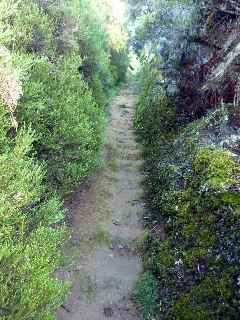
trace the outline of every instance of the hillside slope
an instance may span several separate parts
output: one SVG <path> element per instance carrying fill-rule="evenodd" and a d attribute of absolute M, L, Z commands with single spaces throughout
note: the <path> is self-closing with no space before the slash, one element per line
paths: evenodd
<path fill-rule="evenodd" d="M 145 159 L 146 185 L 149 213 L 146 225 L 149 231 L 143 246 L 143 259 L 146 272 L 137 287 L 137 298 L 146 319 L 239 319 L 239 261 L 240 257 L 239 202 L 239 86 L 239 5 L 237 1 L 177 1 L 157 0 L 142 3 L 130 0 L 135 33 L 133 37 L 133 46 L 142 62 L 142 69 L 138 76 L 140 94 L 135 116 L 135 128 L 143 147 L 143 154 Z"/>

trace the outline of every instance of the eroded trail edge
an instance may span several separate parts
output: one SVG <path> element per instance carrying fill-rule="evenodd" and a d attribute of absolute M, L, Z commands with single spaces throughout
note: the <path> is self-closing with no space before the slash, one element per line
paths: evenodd
<path fill-rule="evenodd" d="M 74 320 L 100 320 L 109 318 L 125 320 L 140 319 L 131 297 L 133 287 L 141 272 L 141 262 L 136 250 L 137 241 L 143 232 L 140 221 L 144 208 L 142 200 L 142 192 L 141 183 L 142 175 L 140 171 L 141 161 L 134 136 L 132 121 L 136 96 L 131 88 L 124 88 L 115 99 L 110 110 L 110 118 L 107 130 L 107 135 L 103 155 L 103 166 L 89 178 L 87 182 L 65 203 L 71 214 L 72 233 L 71 240 L 66 247 L 66 255 L 74 257 L 71 265 L 60 272 L 61 278 L 70 280 L 72 284 L 71 292 L 67 301 L 58 313 L 57 318 L 61 320 L 69 319 Z"/>

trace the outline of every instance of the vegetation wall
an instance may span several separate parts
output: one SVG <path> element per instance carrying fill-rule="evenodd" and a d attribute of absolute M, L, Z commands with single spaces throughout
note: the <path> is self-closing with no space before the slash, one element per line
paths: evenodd
<path fill-rule="evenodd" d="M 26 0 L 14 1 L 0 0 L 0 115 L 1 119 L 0 142 L 0 317 L 7 320 L 26 319 L 54 319 L 54 312 L 63 302 L 68 291 L 69 285 L 58 280 L 55 272 L 64 260 L 61 254 L 61 247 L 67 236 L 62 201 L 59 195 L 71 191 L 74 185 L 78 184 L 98 165 L 106 119 L 107 105 L 117 85 L 124 80 L 127 67 L 126 35 L 117 21 L 113 19 L 104 1 L 69 0 L 65 1 Z M 115 33 L 112 33 L 110 26 L 114 27 Z"/>
<path fill-rule="evenodd" d="M 131 1 L 136 30 L 133 44 L 142 62 L 143 67 L 137 78 L 139 85 L 139 99 L 135 114 L 135 129 L 142 148 L 145 163 L 147 211 L 145 217 L 147 231 L 142 243 L 143 260 L 145 272 L 135 288 L 135 297 L 142 311 L 143 319 L 179 319 L 183 320 L 226 319 L 239 319 L 239 261 L 240 257 L 239 208 L 239 127 L 236 120 L 237 103 L 233 101 L 237 96 L 237 89 L 228 98 L 222 86 L 231 84 L 235 76 L 233 70 L 228 69 L 228 76 L 225 68 L 226 58 L 222 51 L 218 51 L 219 57 L 207 72 L 211 74 L 196 82 L 194 67 L 202 67 L 198 59 L 196 63 L 196 57 L 206 58 L 205 51 L 193 51 L 191 35 L 210 22 L 215 30 L 208 31 L 203 39 L 209 43 L 209 64 L 214 55 L 214 37 L 222 47 L 226 38 L 216 32 L 220 22 L 230 25 L 229 14 L 232 14 L 231 23 L 238 18 L 238 4 L 224 2 L 225 6 L 213 1 L 200 2 L 202 13 L 196 20 L 195 14 L 198 10 L 194 1 L 177 2 L 173 1 L 152 1 L 142 4 Z M 212 83 L 218 91 L 217 101 L 201 100 L 203 82 L 207 86 Z M 173 21 L 174 13 L 179 12 L 179 7 L 184 8 L 182 22 L 177 20 Z M 212 79 L 217 72 L 223 76 L 219 69 L 226 71 L 225 76 Z M 183 40 L 189 51 L 182 50 Z M 209 95 L 213 94 L 213 87 L 209 88 Z M 171 33 L 180 31 L 177 36 Z M 185 25 L 185 17 L 189 21 Z M 234 43 L 239 45 L 239 39 Z"/>

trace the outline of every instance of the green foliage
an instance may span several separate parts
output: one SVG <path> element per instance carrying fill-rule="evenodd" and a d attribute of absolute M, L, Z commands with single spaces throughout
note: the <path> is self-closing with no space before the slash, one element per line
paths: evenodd
<path fill-rule="evenodd" d="M 38 158 L 46 164 L 48 181 L 56 188 L 60 187 L 64 191 L 70 191 L 72 186 L 80 182 L 98 164 L 99 154 L 102 145 L 105 122 L 105 108 L 116 85 L 125 80 L 128 62 L 127 53 L 122 40 L 121 49 L 117 43 L 115 48 L 109 32 L 108 19 L 109 14 L 101 1 L 96 2 L 83 0 L 79 1 L 72 0 L 60 5 L 54 2 L 47 4 L 43 1 L 28 1 L 22 0 L 15 6 L 11 15 L 5 14 L 2 18 L 7 30 L 11 36 L 4 38 L 3 44 L 11 49 L 14 67 L 18 71 L 19 77 L 22 81 L 24 94 L 17 109 L 17 117 L 19 126 L 31 126 L 36 134 L 36 140 L 33 144 Z M 121 39 L 121 29 L 117 28 Z"/>
<path fill-rule="evenodd" d="M 81 181 L 89 172 L 94 167 L 98 164 L 98 160 L 102 139 L 105 117 L 102 109 L 95 103 L 90 91 L 77 70 L 79 63 L 78 59 L 70 57 L 61 59 L 58 64 L 53 65 L 46 59 L 34 57 L 30 77 L 24 86 L 25 95 L 22 99 L 18 109 L 20 123 L 31 124 L 37 134 L 37 140 L 35 143 L 35 147 L 40 159 L 46 161 L 48 176 L 48 180 L 57 187 L 59 185 L 63 186 L 67 191 L 72 185 Z"/>
<path fill-rule="evenodd" d="M 14 239 L 10 240 L 6 244 L 1 247 L 1 257 L 0 264 L 1 268 L 0 277 L 1 286 L 0 293 L 0 300 L 3 319 L 49 319 L 50 315 L 62 304 L 65 298 L 68 287 L 58 280 L 53 274 L 60 261 L 59 247 L 63 240 L 60 230 L 54 230 L 51 228 L 41 226 L 34 231 L 25 239 L 18 240 Z"/>
<path fill-rule="evenodd" d="M 136 111 L 135 120 L 135 126 L 143 145 L 143 151 L 145 158 L 145 167 L 147 174 L 148 198 L 151 209 L 149 224 L 159 224 L 165 222 L 165 240 L 160 240 L 158 235 L 153 234 L 146 244 L 145 267 L 152 271 L 157 280 L 158 296 L 156 315 L 159 319 L 177 319 L 181 320 L 200 319 L 237 319 L 239 312 L 238 296 L 239 292 L 239 264 L 240 258 L 239 241 L 240 205 L 239 196 L 240 184 L 239 179 L 240 167 L 231 154 L 225 150 L 214 147 L 203 147 L 199 140 L 198 124 L 192 124 L 179 130 L 176 125 L 176 114 L 173 107 L 161 93 L 156 97 L 155 91 L 159 89 L 156 84 L 156 75 L 152 72 L 148 71 Z M 206 118 L 202 123 L 209 122 Z"/>
<path fill-rule="evenodd" d="M 64 301 L 70 286 L 57 279 L 56 271 L 62 265 L 61 247 L 67 236 L 64 224 L 64 215 L 63 204 L 55 190 L 67 191 L 80 182 L 90 171 L 98 165 L 99 155 L 103 140 L 106 106 L 113 90 L 118 82 L 124 79 L 127 63 L 126 51 L 123 44 L 118 60 L 111 57 L 111 53 L 120 49 L 112 44 L 107 23 L 105 6 L 103 1 L 70 0 L 66 1 L 23 0 L 15 1 L 0 0 L 0 118 L 1 122 L 0 137 L 0 317 L 5 320 L 54 319 L 55 312 Z"/>
<path fill-rule="evenodd" d="M 172 205 L 166 205 L 171 203 L 170 197 L 172 196 L 175 181 L 171 181 L 175 174 L 176 168 L 174 162 L 174 156 L 175 154 L 173 142 L 176 136 L 177 131 L 176 118 L 176 108 L 166 97 L 163 93 L 162 89 L 155 85 L 159 76 L 156 72 L 151 70 L 146 64 L 138 77 L 142 84 L 138 103 L 136 109 L 134 121 L 135 128 L 139 138 L 143 146 L 143 152 L 145 159 L 145 170 L 149 173 L 146 182 L 148 189 L 148 197 L 151 199 L 152 215 L 156 209 L 158 216 L 158 210 L 167 211 L 170 206 L 172 212 Z M 164 200 L 167 196 L 169 198 L 169 202 Z"/>
<path fill-rule="evenodd" d="M 157 289 L 156 280 L 154 276 L 149 272 L 147 272 L 143 274 L 143 275 L 137 283 L 134 290 L 134 294 L 136 301 L 138 304 L 141 310 L 144 319 L 152 319 L 152 316 L 155 312 L 157 305 Z"/>
<path fill-rule="evenodd" d="M 156 82 L 158 81 L 159 74 L 150 68 L 150 67 L 146 65 L 141 72 L 140 78 L 143 82 L 141 86 L 141 91 L 135 114 L 134 124 L 138 134 L 143 140 L 143 143 L 147 145 L 151 145 L 155 143 L 157 138 L 161 139 L 162 135 L 165 134 L 173 133 L 176 126 L 176 111 L 175 107 L 166 97 L 160 87 L 156 86 Z"/>
<path fill-rule="evenodd" d="M 35 1 L 31 0 L 29 1 L 23 0 L 18 2 L 15 12 L 9 18 L 5 20 L 5 23 L 11 31 L 12 36 L 7 39 L 2 43 L 9 48 L 13 48 L 15 50 L 21 50 L 23 49 L 27 52 L 35 52 L 47 54 L 53 56 L 55 47 L 53 35 L 54 31 L 54 23 L 52 20 Z"/>
<path fill-rule="evenodd" d="M 124 77 L 121 72 L 126 72 L 126 67 L 123 71 L 119 65 L 128 64 L 128 58 L 126 54 L 126 43 L 123 42 L 123 46 L 120 51 L 118 44 L 113 44 L 111 37 L 111 32 L 115 25 L 113 21 L 109 20 L 110 28 L 108 25 L 109 13 L 100 1 L 72 0 L 72 4 L 69 9 L 72 16 L 77 20 L 78 28 L 82 31 L 77 34 L 77 41 L 79 44 L 79 50 L 83 63 L 81 68 L 84 76 L 84 78 L 92 89 L 93 95 L 98 103 L 103 106 L 107 104 L 108 98 L 119 77 Z M 114 52 L 117 51 L 119 55 L 119 60 L 111 59 L 111 52 Z M 120 28 L 119 32 L 114 36 L 121 39 L 123 36 Z"/>
<path fill-rule="evenodd" d="M 112 49 L 111 52 L 111 62 L 112 70 L 116 83 L 117 84 L 124 83 L 126 80 L 127 71 L 129 63 L 128 53 L 125 49 L 118 51 L 120 50 L 116 50 Z"/>
<path fill-rule="evenodd" d="M 53 273 L 60 264 L 61 257 L 60 246 L 65 237 L 66 232 L 63 227 L 53 227 L 53 223 L 59 223 L 64 217 L 62 205 L 57 196 L 53 195 L 47 195 L 42 183 L 44 176 L 43 169 L 31 156 L 32 144 L 34 137 L 30 131 L 21 130 L 14 140 L 7 136 L 8 128 L 1 131 L 1 141 L 4 141 L 4 146 L 1 150 L 0 157 L 0 226 L 1 243 L 0 256 L 0 302 L 2 319 L 49 319 L 49 317 L 63 301 L 67 292 L 67 286 L 56 279 Z M 1 104 L 1 111 L 5 110 Z M 6 121 L 8 116 L 5 114 Z"/>

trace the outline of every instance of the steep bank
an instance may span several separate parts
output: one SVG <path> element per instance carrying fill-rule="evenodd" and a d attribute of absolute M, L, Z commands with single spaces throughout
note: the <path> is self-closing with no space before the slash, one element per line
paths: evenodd
<path fill-rule="evenodd" d="M 142 175 L 140 171 L 141 162 L 138 149 L 135 141 L 132 122 L 136 98 L 132 88 L 124 88 L 114 100 L 110 110 L 110 118 L 107 128 L 107 136 L 103 153 L 103 166 L 89 178 L 73 195 L 65 204 L 71 217 L 71 239 L 65 250 L 66 255 L 73 256 L 72 263 L 60 272 L 61 278 L 72 281 L 71 292 L 67 301 L 58 312 L 58 320 L 99 320 L 108 318 L 130 320 L 138 320 L 139 316 L 131 297 L 133 288 L 141 271 L 141 265 L 137 250 L 137 241 L 142 233 L 142 227 L 140 221 L 143 213 L 142 190 L 141 185 Z"/>
<path fill-rule="evenodd" d="M 172 1 L 162 0 L 143 2 L 129 0 L 132 4 L 132 15 L 135 19 L 136 32 L 133 41 L 133 45 L 142 62 L 143 69 L 138 76 L 140 88 L 140 93 L 135 116 L 135 128 L 142 144 L 145 163 L 148 210 L 146 225 L 148 236 L 145 240 L 143 257 L 145 273 L 137 287 L 137 298 L 146 319 L 203 320 L 208 319 L 238 319 L 240 310 L 239 305 L 239 263 L 240 259 L 239 214 L 239 148 L 240 144 L 239 123 L 239 5 L 237 1 Z"/>

